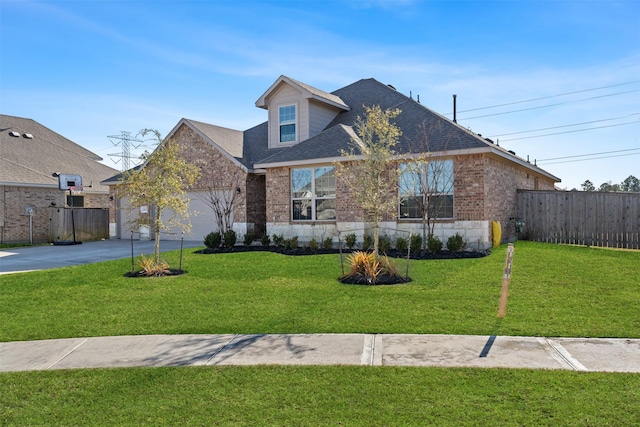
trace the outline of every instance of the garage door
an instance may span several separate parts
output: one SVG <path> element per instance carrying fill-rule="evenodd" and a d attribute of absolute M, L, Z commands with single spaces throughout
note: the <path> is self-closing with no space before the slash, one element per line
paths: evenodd
<path fill-rule="evenodd" d="M 191 240 L 202 241 L 207 234 L 213 231 L 217 231 L 217 221 L 211 208 L 204 202 L 202 196 L 206 193 L 202 192 L 191 192 L 187 194 L 190 201 L 189 210 L 191 214 L 190 218 L 191 226 L 190 234 L 185 233 L 184 240 Z M 181 236 L 181 230 L 178 226 L 168 231 L 161 232 L 161 240 L 180 240 Z M 173 215 L 173 211 L 167 210 L 163 215 L 163 221 L 167 221 Z"/>

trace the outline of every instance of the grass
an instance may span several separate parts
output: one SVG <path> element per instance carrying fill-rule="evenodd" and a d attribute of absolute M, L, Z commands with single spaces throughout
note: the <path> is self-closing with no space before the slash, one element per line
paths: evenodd
<path fill-rule="evenodd" d="M 537 425 L 638 425 L 640 421 L 640 375 L 497 369 L 472 369 L 357 367 L 299 367 L 261 366 L 257 367 L 158 368 L 109 369 L 12 373 L 0 375 L 0 404 L 3 408 L 0 418 L 1 425 L 73 425 L 94 426 L 111 425 L 290 425 L 303 426 L 336 425 L 390 426 L 397 425 L 498 425 L 502 426 Z"/>
<path fill-rule="evenodd" d="M 184 256 L 186 275 L 160 278 L 127 278 L 122 275 L 130 269 L 130 260 L 3 276 L 0 280 L 0 341 L 109 335 L 183 333 L 303 333 L 326 332 L 496 334 L 502 335 L 640 337 L 640 253 L 522 242 L 516 243 L 506 318 L 497 320 L 505 247 L 482 259 L 441 261 L 411 261 L 411 283 L 393 286 L 344 286 L 336 280 L 341 274 L 338 256 L 290 257 L 269 253 L 199 255 L 191 253 Z M 215 366 L 211 367 L 105 369 L 4 373 L 0 377 L 0 425 L 457 425 L 640 425 L 640 375 L 537 370 L 412 368 L 394 367 Z M 172 266 L 177 264 L 178 254 L 165 254 Z"/>
<path fill-rule="evenodd" d="M 127 278 L 122 275 L 130 269 L 130 260 L 112 261 L 90 265 L 3 276 L 0 288 L 0 341 L 10 341 L 89 336 L 200 333 L 426 333 L 587 337 L 640 337 L 640 276 L 638 272 L 640 253 L 522 242 L 516 244 L 506 318 L 497 320 L 505 247 L 499 248 L 488 258 L 464 260 L 411 261 L 412 283 L 392 286 L 363 286 L 343 285 L 336 280 L 341 274 L 338 255 L 291 257 L 265 252 L 205 255 L 187 253 L 182 266 L 189 272 L 182 276 L 155 278 Z M 177 264 L 176 252 L 165 255 L 172 265 Z"/>

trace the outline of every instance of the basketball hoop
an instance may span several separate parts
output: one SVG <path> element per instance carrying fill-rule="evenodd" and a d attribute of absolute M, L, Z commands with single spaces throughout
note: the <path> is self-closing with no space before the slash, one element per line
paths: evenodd
<path fill-rule="evenodd" d="M 79 186 L 69 186 L 69 190 L 71 195 L 76 195 L 84 190 L 82 185 L 77 185 Z"/>

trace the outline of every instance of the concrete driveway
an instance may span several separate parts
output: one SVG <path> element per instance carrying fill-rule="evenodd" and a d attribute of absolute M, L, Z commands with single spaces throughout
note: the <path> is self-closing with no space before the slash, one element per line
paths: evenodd
<path fill-rule="evenodd" d="M 0 274 L 4 274 L 47 269 L 78 265 L 89 264 L 97 262 L 131 257 L 132 251 L 131 240 L 102 240 L 104 241 L 83 242 L 83 244 L 54 246 L 54 245 L 37 246 L 0 250 Z M 154 241 L 142 240 L 133 240 L 133 253 L 136 257 L 143 253 L 147 255 L 153 253 Z M 180 249 L 180 241 L 167 240 L 160 243 L 161 252 Z M 192 248 L 204 246 L 201 241 L 184 241 L 184 248 Z"/>

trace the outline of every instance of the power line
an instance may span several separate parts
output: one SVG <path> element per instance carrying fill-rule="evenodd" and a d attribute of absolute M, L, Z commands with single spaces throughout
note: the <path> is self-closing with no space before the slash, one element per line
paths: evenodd
<path fill-rule="evenodd" d="M 494 116 L 507 114 L 511 114 L 519 112 L 527 111 L 569 104 L 572 103 L 590 100 L 619 95 L 636 92 L 640 92 L 640 89 L 633 90 L 602 95 L 586 98 L 570 101 L 562 102 L 527 108 L 502 112 L 470 117 L 458 119 L 459 120 L 469 120 Z"/>
<path fill-rule="evenodd" d="M 640 155 L 640 153 L 633 153 L 629 154 L 624 154 L 608 156 L 597 157 L 593 158 L 583 159 L 570 160 L 555 162 L 547 163 L 546 162 L 544 166 L 555 164 L 566 163 L 580 162 L 582 161 L 597 160 L 609 158 L 620 157 L 632 156 L 636 155 Z"/>
<path fill-rule="evenodd" d="M 590 121 L 578 123 L 549 127 L 530 130 L 515 132 L 493 135 L 488 136 L 491 138 L 513 135 L 527 133 L 549 130 L 563 128 L 588 124 L 624 119 L 630 116 L 640 115 L 640 113 L 634 113 L 627 116 L 617 117 L 613 118 Z"/>
<path fill-rule="evenodd" d="M 640 83 L 640 81 L 633 81 L 594 88 L 587 89 L 569 92 L 554 95 L 535 98 L 530 99 L 526 100 L 517 101 L 506 103 L 490 106 L 458 111 L 460 113 L 468 112 L 477 111 L 485 109 L 489 109 L 518 104 L 537 101 L 547 99 L 564 96 L 593 91 L 615 87 L 633 84 Z"/>
<path fill-rule="evenodd" d="M 622 152 L 635 151 L 640 150 L 640 146 L 639 148 L 636 148 L 619 150 L 603 152 L 594 153 L 577 155 L 560 157 L 544 159 L 536 160 L 539 162 L 543 162 L 545 161 L 556 160 L 574 158 L 592 156 L 607 154 L 619 153 Z"/>
<path fill-rule="evenodd" d="M 559 132 L 530 136 L 515 138 L 505 139 L 500 142 L 513 141 L 527 139 L 556 135 L 586 131 L 598 129 L 614 127 L 632 124 L 636 124 L 640 123 L 639 121 L 631 121 L 633 122 L 628 122 L 616 124 L 600 126 L 582 129 L 578 129 L 567 131 Z"/>

